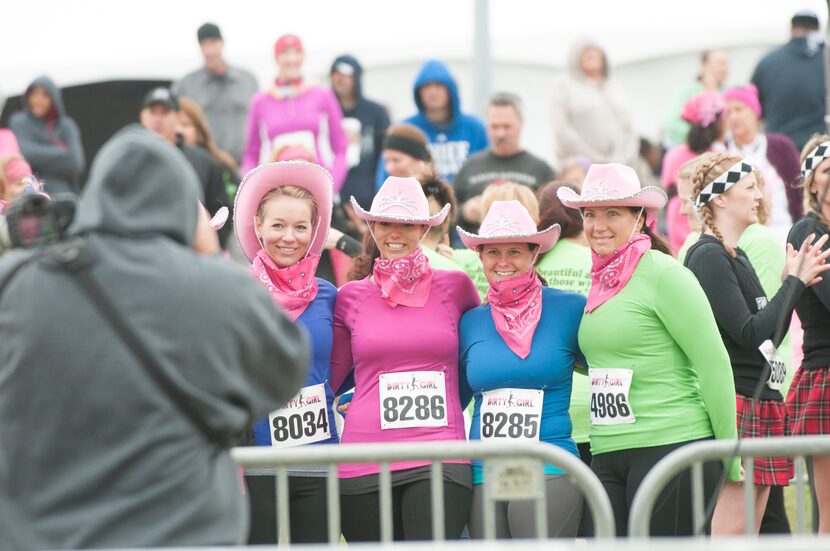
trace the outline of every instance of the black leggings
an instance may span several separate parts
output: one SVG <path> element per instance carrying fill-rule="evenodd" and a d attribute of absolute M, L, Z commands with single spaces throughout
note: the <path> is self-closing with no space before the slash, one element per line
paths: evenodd
<path fill-rule="evenodd" d="M 656 463 L 672 451 L 691 442 L 660 446 L 623 450 L 593 455 L 591 467 L 601 482 L 611 502 L 616 524 L 617 537 L 628 536 L 629 512 L 635 495 L 644 478 Z M 652 536 L 689 536 L 693 534 L 691 476 L 688 469 L 668 483 L 658 497 L 651 515 L 650 532 Z M 703 470 L 704 508 L 717 494 L 717 487 L 723 468 L 721 461 L 704 463 Z M 587 524 L 586 533 L 593 536 L 593 522 L 587 517 L 582 520 Z"/>
<path fill-rule="evenodd" d="M 326 491 L 326 478 L 289 476 L 289 500 L 290 534 L 291 543 L 324 543 L 328 541 Z M 277 542 L 277 533 L 276 520 L 277 516 L 275 476 L 245 476 L 245 481 L 248 489 L 251 513 L 249 544 L 273 544 Z"/>
<path fill-rule="evenodd" d="M 393 536 L 395 541 L 433 540 L 430 480 L 423 480 L 392 487 L 392 506 Z M 379 491 L 374 491 L 363 494 L 351 495 L 341 494 L 341 527 L 343 535 L 348 542 L 359 542 L 380 541 L 380 518 Z M 472 496 L 472 491 L 466 487 L 444 480 L 444 502 L 446 539 L 459 539 L 469 518 Z"/>
<path fill-rule="evenodd" d="M 770 486 L 770 493 L 760 527 L 760 533 L 765 534 L 778 533 L 789 534 L 791 531 L 786 511 L 784 496 L 783 486 Z"/>

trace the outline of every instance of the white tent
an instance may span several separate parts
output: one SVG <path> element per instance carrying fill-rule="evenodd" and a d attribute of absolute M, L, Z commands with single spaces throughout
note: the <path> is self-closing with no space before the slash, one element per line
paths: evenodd
<path fill-rule="evenodd" d="M 101 0 L 44 0 L 4 4 L 4 31 L 0 35 L 4 54 L 0 91 L 5 95 L 19 94 L 36 75 L 49 74 L 62 86 L 118 78 L 177 78 L 201 63 L 194 31 L 205 21 L 213 21 L 221 27 L 229 61 L 253 70 L 263 84 L 274 77 L 272 50 L 275 39 L 286 31 L 300 34 L 306 47 L 306 71 L 310 79 L 324 82 L 332 58 L 346 51 L 357 56 L 365 67 L 365 94 L 386 104 L 396 120 L 414 112 L 411 85 L 419 64 L 432 57 L 446 59 L 459 80 L 464 110 L 481 111 L 482 105 L 473 105 L 472 73 L 474 0 L 423 0 L 416 2 L 373 0 L 232 1 L 152 0 L 130 3 Z M 826 21 L 827 7 L 823 0 L 777 0 L 771 3 L 754 0 L 697 0 L 690 2 L 655 0 L 586 0 L 579 2 L 536 0 L 489 0 L 493 90 L 508 90 L 520 94 L 526 102 L 525 142 L 529 149 L 550 160 L 554 155 L 548 108 L 555 75 L 563 69 L 569 44 L 584 36 L 598 41 L 606 48 L 616 75 L 626 91 L 639 133 L 656 140 L 672 97 L 695 77 L 701 50 L 714 47 L 726 48 L 731 54 L 730 84 L 745 83 L 761 54 L 787 39 L 790 16 L 800 9 L 812 9 Z"/>

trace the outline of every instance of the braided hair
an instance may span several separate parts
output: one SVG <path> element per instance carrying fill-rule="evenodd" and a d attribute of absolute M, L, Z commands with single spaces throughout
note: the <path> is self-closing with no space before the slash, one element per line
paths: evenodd
<path fill-rule="evenodd" d="M 803 190 L 803 201 L 805 213 L 813 213 L 826 228 L 830 228 L 830 225 L 822 213 L 821 205 L 819 203 L 819 193 L 814 193 L 810 190 L 816 170 L 814 168 L 801 183 Z M 801 160 L 802 164 L 812 150 L 825 141 L 830 141 L 830 135 L 824 134 L 814 134 L 804 147 L 801 154 Z"/>
<path fill-rule="evenodd" d="M 704 188 L 736 163 L 740 161 L 741 157 L 729 154 L 719 154 L 707 153 L 700 157 L 691 178 L 692 186 L 692 197 L 698 197 Z M 698 210 L 704 229 L 708 228 L 712 233 L 723 245 L 729 255 L 734 258 L 736 254 L 735 250 L 725 242 L 722 234 L 715 224 L 713 211 L 711 205 L 707 203 Z"/>

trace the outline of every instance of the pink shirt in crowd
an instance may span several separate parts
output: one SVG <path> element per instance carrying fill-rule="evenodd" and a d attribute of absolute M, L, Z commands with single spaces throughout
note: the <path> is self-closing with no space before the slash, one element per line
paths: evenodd
<path fill-rule="evenodd" d="M 252 100 L 249 111 L 247 130 L 247 140 L 241 166 L 243 175 L 260 164 L 263 128 L 267 131 L 267 136 L 271 140 L 278 136 L 289 133 L 307 131 L 313 134 L 318 162 L 331 172 L 334 183 L 334 190 L 339 191 L 343 184 L 348 170 L 346 155 L 348 140 L 341 123 L 343 117 L 341 109 L 333 92 L 319 86 L 312 86 L 296 96 L 278 99 L 269 91 L 257 93 Z M 324 164 L 319 145 L 319 132 L 324 115 L 328 122 L 328 130 L 330 145 L 334 158 L 332 165 Z"/>
<path fill-rule="evenodd" d="M 458 341 L 458 324 L 463 313 L 479 305 L 480 301 L 475 285 L 464 272 L 435 270 L 427 303 L 421 309 L 399 305 L 393 308 L 382 299 L 379 287 L 369 278 L 348 283 L 339 290 L 334 312 L 334 343 L 332 353 L 332 389 L 338 389 L 354 366 L 355 394 L 349 408 L 342 436 L 342 443 L 465 440 L 465 428 L 459 394 Z M 379 377 L 386 372 L 443 371 L 446 385 L 447 426 L 381 429 Z M 339 466 L 339 477 L 348 478 L 379 473 L 377 464 L 353 464 Z M 429 465 L 430 461 L 403 461 L 390 464 L 390 470 L 395 471 Z M 470 463 L 461 459 L 446 463 Z"/>

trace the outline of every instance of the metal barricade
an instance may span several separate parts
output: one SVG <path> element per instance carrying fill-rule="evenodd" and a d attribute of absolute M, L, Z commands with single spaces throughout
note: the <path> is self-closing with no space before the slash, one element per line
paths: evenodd
<path fill-rule="evenodd" d="M 656 499 L 664 487 L 676 476 L 691 466 L 693 523 L 699 536 L 705 524 L 704 498 L 702 466 L 704 462 L 732 457 L 738 456 L 742 457 L 746 481 L 752 481 L 754 458 L 759 456 L 766 457 L 794 457 L 796 469 L 795 485 L 796 491 L 796 533 L 806 534 L 805 503 L 805 477 L 801 476 L 805 456 L 830 455 L 830 438 L 819 436 L 793 436 L 747 439 L 741 440 L 739 446 L 736 440 L 712 440 L 693 443 L 673 451 L 655 465 L 643 480 L 633 500 L 629 520 L 629 536 L 645 538 L 649 537 L 649 521 Z M 745 483 L 744 489 L 745 526 L 747 536 L 754 535 L 755 519 L 755 484 Z"/>
<path fill-rule="evenodd" d="M 309 446 L 286 449 L 276 449 L 268 447 L 238 447 L 231 451 L 233 459 L 244 469 L 276 469 L 277 485 L 277 521 L 280 544 L 288 544 L 290 540 L 288 501 L 288 467 L 292 465 L 324 465 L 328 467 L 327 480 L 327 500 L 329 543 L 333 545 L 340 542 L 340 516 L 338 464 L 359 463 L 375 463 L 380 465 L 379 482 L 381 541 L 385 543 L 393 540 L 391 475 L 389 465 L 396 461 L 420 460 L 431 462 L 431 500 L 433 541 L 445 540 L 442 460 L 457 459 L 483 459 L 485 468 L 499 461 L 515 464 L 522 458 L 534 459 L 539 470 L 548 463 L 564 470 L 584 495 L 592 514 L 597 538 L 614 538 L 615 525 L 610 502 L 600 482 L 589 468 L 577 457 L 555 446 L 545 443 L 525 442 L 508 444 L 489 442 L 444 441 L 435 442 Z M 543 482 L 535 496 L 537 538 L 547 538 L 547 532 L 545 491 Z M 494 515 L 497 498 L 487 490 L 484 497 L 485 539 L 495 539 Z"/>

